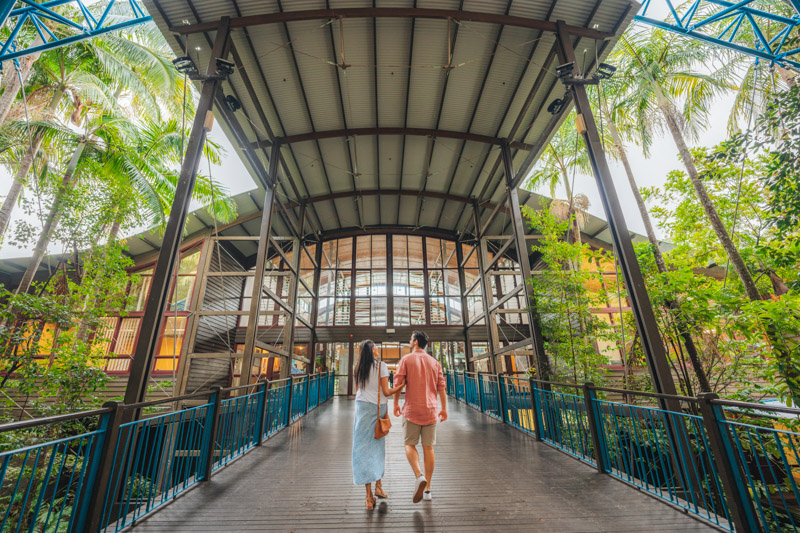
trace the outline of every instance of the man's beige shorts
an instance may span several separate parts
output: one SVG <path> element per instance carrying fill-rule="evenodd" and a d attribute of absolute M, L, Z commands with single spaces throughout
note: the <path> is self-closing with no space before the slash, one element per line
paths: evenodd
<path fill-rule="evenodd" d="M 404 444 L 409 445 L 416 446 L 421 438 L 423 446 L 434 446 L 436 443 L 436 436 L 437 422 L 427 425 L 419 425 L 409 421 L 404 416 L 402 422 L 404 437 Z"/>

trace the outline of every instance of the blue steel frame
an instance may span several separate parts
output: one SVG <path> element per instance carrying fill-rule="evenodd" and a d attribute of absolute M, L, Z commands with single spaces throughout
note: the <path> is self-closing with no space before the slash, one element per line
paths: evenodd
<path fill-rule="evenodd" d="M 800 68 L 800 47 L 787 50 L 783 50 L 787 40 L 800 26 L 800 0 L 790 0 L 797 13 L 792 18 L 770 13 L 751 7 L 755 0 L 742 0 L 734 3 L 724 0 L 691 0 L 687 10 L 679 15 L 672 0 L 660 0 L 668 7 L 670 14 L 666 21 L 655 19 L 647 16 L 648 9 L 659 0 L 645 0 L 639 13 L 634 17 L 636 21 L 740 52 L 784 67 Z M 752 35 L 742 31 L 742 25 L 751 29 Z M 768 26 L 772 27 L 772 32 L 762 31 Z M 745 42 L 744 35 L 749 42 L 754 36 L 755 43 Z"/>
<path fill-rule="evenodd" d="M 185 396 L 132 405 L 108 404 L 102 409 L 36 420 L 0 425 L 0 433 L 25 431 L 35 427 L 48 427 L 56 434 L 65 430 L 68 436 L 15 449 L 0 451 L 0 532 L 17 531 L 116 532 L 129 527 L 255 447 L 332 397 L 333 375 L 323 373 L 225 389 L 218 388 Z M 121 411 L 148 408 L 187 399 L 200 400 L 202 404 L 121 424 Z M 77 425 L 72 429 L 62 426 L 66 421 Z"/>
<path fill-rule="evenodd" d="M 110 32 L 131 27 L 153 20 L 143 7 L 140 0 L 109 0 L 107 5 L 98 16 L 90 11 L 84 0 L 54 0 L 43 3 L 37 3 L 31 0 L 0 0 L 0 28 L 9 25 L 10 30 L 8 36 L 5 40 L 0 39 L 0 68 L 7 61 L 38 52 L 43 52 Z M 37 32 L 44 44 L 35 46 L 24 45 L 18 41 L 21 32 L 27 23 Z M 119 17 L 112 14 L 113 7 L 126 4 L 130 7 L 131 17 L 119 22 Z M 73 20 L 54 10 L 67 4 L 77 8 L 77 17 Z M 46 26 L 45 22 L 58 24 L 59 30 L 53 31 Z"/>
<path fill-rule="evenodd" d="M 698 398 L 672 396 L 682 404 L 682 411 L 667 411 L 657 407 L 657 399 L 666 395 L 595 387 L 589 383 L 582 385 L 546 382 L 508 376 L 447 371 L 446 378 L 448 395 L 492 417 L 536 437 L 540 441 L 595 467 L 599 471 L 681 508 L 691 515 L 727 531 L 755 531 L 776 532 L 800 529 L 800 436 L 783 414 L 795 420 L 800 416 L 798 409 L 722 400 L 713 395 L 702 395 Z M 597 392 L 634 395 L 636 405 L 610 401 L 598 396 Z"/>

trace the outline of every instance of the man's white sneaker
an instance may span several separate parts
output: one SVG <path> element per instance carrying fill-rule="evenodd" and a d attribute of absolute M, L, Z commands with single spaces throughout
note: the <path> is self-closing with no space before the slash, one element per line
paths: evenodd
<path fill-rule="evenodd" d="M 427 490 L 423 492 L 423 500 L 427 501 L 431 501 L 432 500 L 432 496 L 431 491 Z"/>
<path fill-rule="evenodd" d="M 420 475 L 416 480 L 415 487 L 415 492 L 413 498 L 413 503 L 417 503 L 422 500 L 423 492 L 426 488 L 427 482 L 424 476 Z"/>

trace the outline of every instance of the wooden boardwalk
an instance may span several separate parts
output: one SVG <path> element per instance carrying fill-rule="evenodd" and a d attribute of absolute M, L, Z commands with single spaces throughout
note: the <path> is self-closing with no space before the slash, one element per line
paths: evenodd
<path fill-rule="evenodd" d="M 449 401 L 450 420 L 439 426 L 436 468 L 432 484 L 434 501 L 412 504 L 413 477 L 403 452 L 400 421 L 393 418 L 394 426 L 387 442 L 387 462 L 384 486 L 389 496 L 369 512 L 364 508 L 364 487 L 352 485 L 351 452 L 353 401 L 339 398 L 318 408 L 289 429 L 272 438 L 202 484 L 135 526 L 134 532 L 337 531 L 341 530 L 444 531 L 500 531 L 517 530 L 551 532 L 586 531 L 666 531 L 713 530 L 691 517 L 545 445 L 458 402 Z"/>

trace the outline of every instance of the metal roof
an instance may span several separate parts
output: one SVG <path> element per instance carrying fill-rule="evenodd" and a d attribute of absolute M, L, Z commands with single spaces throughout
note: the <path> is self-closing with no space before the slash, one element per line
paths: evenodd
<path fill-rule="evenodd" d="M 562 19 L 569 27 L 584 72 L 591 72 L 609 51 L 636 12 L 637 4 L 627 0 L 375 0 L 169 0 L 145 0 L 151 15 L 179 56 L 187 50 L 200 69 L 205 67 L 220 16 L 232 16 L 232 58 L 238 67 L 223 89 L 242 103 L 242 109 L 234 113 L 217 108 L 218 119 L 258 183 L 262 183 L 272 142 L 282 142 L 278 193 L 286 205 L 308 204 L 306 234 L 372 226 L 425 227 L 461 233 L 470 219 L 467 203 L 495 204 L 504 198 L 500 143 L 508 139 L 518 171 L 531 150 L 538 154 L 569 111 L 568 107 L 555 117 L 545 111 L 548 104 L 566 92 L 557 79 L 554 22 Z"/>
<path fill-rule="evenodd" d="M 202 70 L 207 62 L 218 22 L 222 16 L 231 16 L 232 59 L 237 67 L 224 86 L 224 93 L 239 99 L 243 108 L 233 113 L 218 105 L 214 108 L 219 123 L 260 188 L 235 196 L 240 220 L 225 233 L 256 236 L 260 228 L 256 215 L 262 209 L 266 171 L 272 143 L 281 142 L 278 197 L 282 207 L 272 226 L 278 234 L 289 234 L 287 221 L 296 222 L 300 204 L 308 206 L 304 234 L 334 235 L 363 228 L 416 231 L 428 230 L 453 235 L 471 232 L 472 202 L 479 203 L 482 225 L 505 196 L 500 144 L 509 141 L 517 176 L 525 175 L 572 108 L 568 106 L 557 116 L 546 112 L 548 104 L 566 93 L 556 76 L 555 21 L 565 21 L 572 36 L 581 71 L 588 74 L 607 55 L 636 12 L 639 5 L 629 0 L 266 0 L 145 0 L 146 6 L 178 57 L 188 53 Z M 158 230 L 149 230 L 127 240 L 131 255 L 139 260 L 153 254 L 161 244 Z M 185 235 L 197 234 L 215 226 L 206 210 L 196 210 L 187 219 Z M 600 245 L 611 242 L 604 220 L 591 216 L 582 232 Z M 14 280 L 28 262 L 24 259 L 0 261 L 0 279 Z M 509 233 L 508 217 L 501 212 L 487 228 L 487 235 Z M 520 202 L 538 208 L 542 197 L 521 191 Z M 248 257 L 256 250 L 240 250 Z"/>

